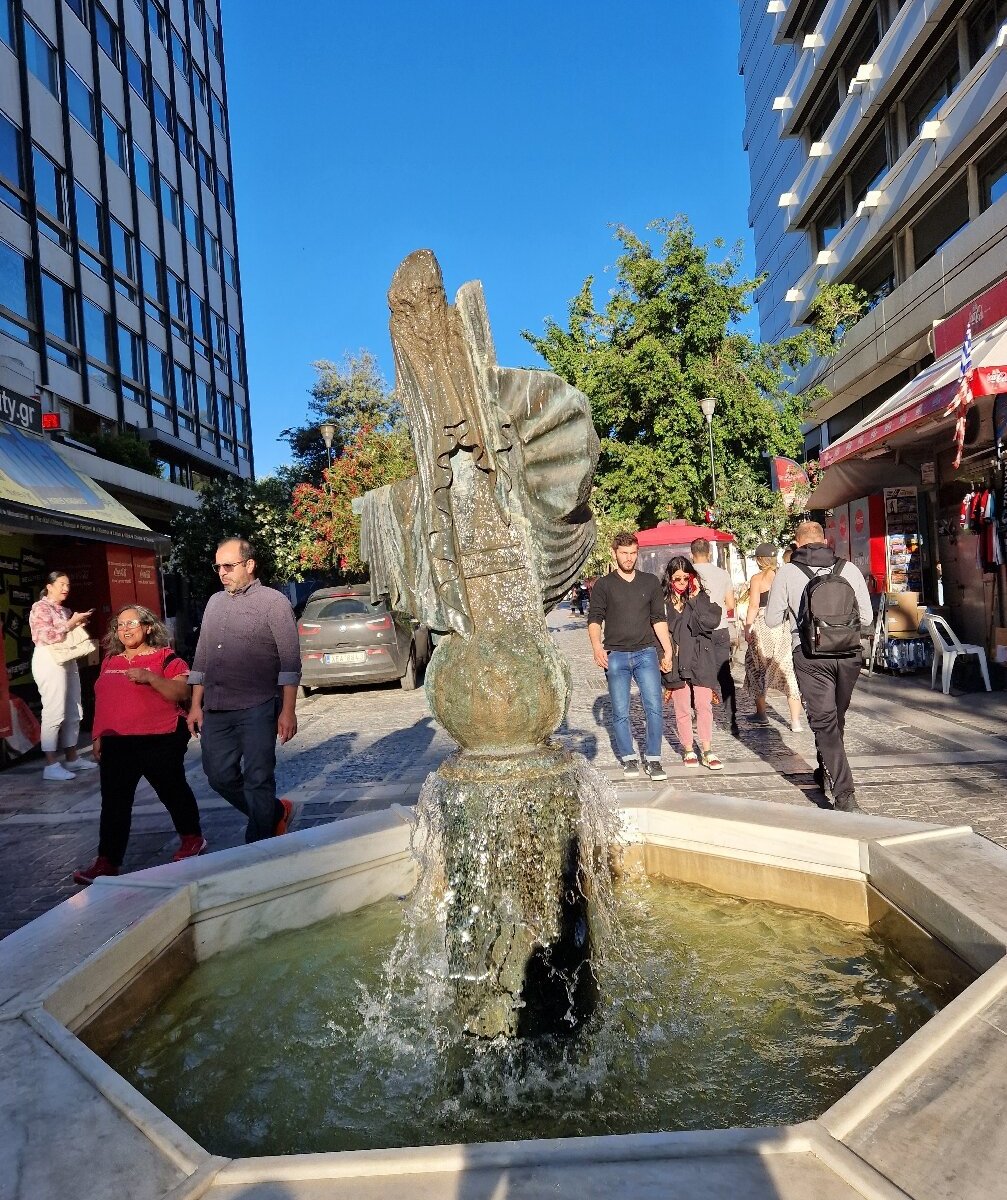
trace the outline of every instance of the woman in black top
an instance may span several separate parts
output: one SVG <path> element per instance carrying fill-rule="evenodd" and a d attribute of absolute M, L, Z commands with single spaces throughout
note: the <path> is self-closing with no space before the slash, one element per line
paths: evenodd
<path fill-rule="evenodd" d="M 668 624 L 673 648 L 672 670 L 662 674 L 662 680 L 673 701 L 678 734 L 683 747 L 683 763 L 693 765 L 700 761 L 710 770 L 722 770 L 722 763 L 712 750 L 713 713 L 712 706 L 714 694 L 720 700 L 717 677 L 719 667 L 711 634 L 719 626 L 722 610 L 709 597 L 691 560 L 684 556 L 676 556 L 669 561 L 663 576 Z M 701 753 L 698 758 L 693 747 L 692 708 L 696 711 L 696 729 Z"/>

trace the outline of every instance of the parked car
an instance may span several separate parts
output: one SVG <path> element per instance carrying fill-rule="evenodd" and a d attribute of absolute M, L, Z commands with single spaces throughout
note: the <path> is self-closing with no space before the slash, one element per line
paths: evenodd
<path fill-rule="evenodd" d="M 386 597 L 372 603 L 368 584 L 328 587 L 314 591 L 308 598 L 298 623 L 302 673 L 301 694 L 308 695 L 317 687 L 398 680 L 403 689 L 412 690 L 418 685 L 431 652 L 431 638 L 427 628 L 402 612 L 391 610 Z"/>

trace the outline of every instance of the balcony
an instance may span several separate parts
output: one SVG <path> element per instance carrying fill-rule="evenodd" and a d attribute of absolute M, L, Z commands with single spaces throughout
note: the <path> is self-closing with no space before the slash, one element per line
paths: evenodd
<path fill-rule="evenodd" d="M 782 136 L 794 136 L 805 118 L 808 105 L 821 81 L 831 70 L 836 54 L 840 51 L 843 39 L 848 35 L 861 7 L 860 0 L 830 0 L 817 27 L 814 43 L 806 47 L 800 55 L 795 72 L 780 99 L 786 103 L 780 107 L 784 113 Z"/>

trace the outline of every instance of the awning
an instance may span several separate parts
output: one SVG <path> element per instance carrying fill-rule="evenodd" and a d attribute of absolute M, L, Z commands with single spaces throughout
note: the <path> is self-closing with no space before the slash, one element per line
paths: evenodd
<path fill-rule="evenodd" d="M 854 458 L 839 463 L 826 470 L 818 485 L 808 498 L 805 507 L 809 510 L 826 510 L 880 491 L 887 487 L 920 486 L 920 474 L 907 465 L 895 463 L 891 455 L 883 458 L 866 461 Z"/>
<path fill-rule="evenodd" d="M 704 538 L 711 542 L 733 542 L 734 538 L 730 533 L 704 526 L 690 524 L 682 518 L 663 522 L 654 528 L 637 531 L 638 544 L 642 547 L 672 545 L 689 545 L 693 540 Z"/>
<path fill-rule="evenodd" d="M 920 373 L 887 401 L 837 441 L 822 451 L 819 460 L 821 468 L 831 468 L 837 463 L 855 457 L 929 418 L 941 416 L 959 387 L 961 350 L 957 348 Z M 978 396 L 1007 392 L 1007 321 L 1002 321 L 977 337 L 972 346 L 973 393 Z M 954 417 L 947 417 L 949 428 L 954 424 Z"/>
<path fill-rule="evenodd" d="M 142 547 L 165 553 L 171 543 L 162 535 L 154 532 L 89 477 L 73 468 L 61 458 L 46 439 L 22 431 L 10 424 L 0 422 L 0 523 L 12 528 L 57 535 L 64 535 Z"/>

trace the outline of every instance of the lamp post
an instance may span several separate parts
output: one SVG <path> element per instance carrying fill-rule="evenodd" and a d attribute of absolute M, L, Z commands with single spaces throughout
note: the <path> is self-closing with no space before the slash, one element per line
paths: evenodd
<path fill-rule="evenodd" d="M 336 432 L 336 427 L 332 422 L 327 422 L 320 425 L 319 430 L 327 452 L 327 467 L 331 469 L 332 461 L 332 448 L 333 442 Z"/>
<path fill-rule="evenodd" d="M 712 500 L 715 505 L 717 498 L 715 472 L 712 421 L 716 405 L 716 399 L 712 397 L 706 397 L 700 401 L 700 407 L 708 426 L 709 433 Z"/>

